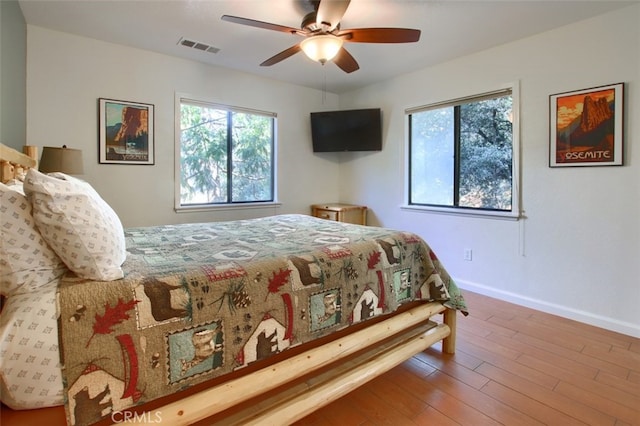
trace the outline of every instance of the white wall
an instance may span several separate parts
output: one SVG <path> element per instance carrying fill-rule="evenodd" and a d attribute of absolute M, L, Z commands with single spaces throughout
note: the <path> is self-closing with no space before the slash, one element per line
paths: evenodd
<path fill-rule="evenodd" d="M 351 155 L 342 166 L 341 200 L 367 204 L 371 209 L 370 220 L 385 226 L 410 229 L 422 235 L 432 246 L 461 287 L 487 294 L 625 333 L 640 336 L 640 151 L 640 10 L 639 4 L 618 11 L 462 58 L 341 96 L 341 107 L 383 106 L 386 139 L 383 152 L 371 155 Z M 403 111 L 407 108 L 492 90 L 514 81 L 520 82 L 521 114 L 522 204 L 526 218 L 519 221 L 472 218 L 402 210 L 404 122 Z M 625 81 L 625 166 L 619 167 L 548 168 L 548 97 L 552 94 Z M 463 261 L 463 248 L 473 249 L 473 261 Z"/>
<path fill-rule="evenodd" d="M 27 144 L 41 146 L 66 146 L 82 149 L 85 175 L 81 177 L 91 183 L 119 215 L 125 226 L 141 226 L 170 223 L 221 220 L 262 216 L 277 213 L 309 213 L 310 204 L 334 199 L 338 193 L 339 163 L 334 157 L 314 155 L 311 149 L 309 111 L 337 108 L 337 95 L 322 92 L 190 61 L 27 25 Z M 221 103 L 277 113 L 278 181 L 280 208 L 272 208 L 180 213 L 174 212 L 174 97 L 176 92 L 196 95 Z M 98 101 L 100 97 L 155 104 L 155 166 L 98 164 Z"/>
<path fill-rule="evenodd" d="M 0 4 L 0 131 L 0 142 L 21 149 L 25 142 L 26 134 L 26 60 L 25 56 L 26 44 L 26 25 L 19 5 L 17 1 L 2 0 Z"/>

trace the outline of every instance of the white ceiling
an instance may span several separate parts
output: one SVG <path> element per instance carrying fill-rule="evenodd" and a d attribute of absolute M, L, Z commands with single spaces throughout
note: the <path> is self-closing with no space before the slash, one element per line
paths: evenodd
<path fill-rule="evenodd" d="M 336 93 L 341 93 L 402 74 L 581 20 L 638 2 L 609 0 L 599 1 L 558 0 L 552 1 L 531 0 L 471 1 L 445 0 L 352 0 L 341 22 L 341 28 L 402 27 L 421 29 L 420 42 L 404 44 L 378 44 L 344 43 L 360 65 L 360 69 L 350 74 L 345 73 L 332 63 L 323 66 L 308 59 L 301 52 L 271 67 L 258 66 L 264 60 L 301 41 L 302 37 L 222 21 L 220 17 L 225 14 L 299 28 L 304 15 L 313 9 L 310 0 L 150 0 L 127 1 L 106 0 L 18 0 L 28 24 L 176 56 Z M 220 48 L 217 55 L 188 48 L 178 44 L 182 37 Z"/>

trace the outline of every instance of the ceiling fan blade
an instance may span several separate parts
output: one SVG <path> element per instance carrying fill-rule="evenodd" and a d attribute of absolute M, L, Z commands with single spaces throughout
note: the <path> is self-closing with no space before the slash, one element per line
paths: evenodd
<path fill-rule="evenodd" d="M 353 72 L 359 69 L 359 66 L 357 62 L 349 52 L 348 52 L 343 46 L 335 57 L 334 56 L 333 62 L 340 68 L 347 73 Z"/>
<path fill-rule="evenodd" d="M 398 43 L 417 42 L 420 38 L 421 31 L 416 29 L 398 28 L 363 28 L 359 29 L 348 29 L 338 32 L 336 35 L 349 42 L 370 43 Z"/>
<path fill-rule="evenodd" d="M 260 66 L 270 66 L 280 62 L 299 52 L 301 49 L 300 44 L 297 44 L 277 54 L 261 63 Z"/>
<path fill-rule="evenodd" d="M 298 34 L 301 30 L 294 28 L 271 23 L 255 20 L 239 17 L 227 15 L 223 15 L 221 18 L 222 20 L 230 22 L 264 29 L 282 32 L 293 34 Z"/>
<path fill-rule="evenodd" d="M 321 0 L 318 6 L 318 9 L 316 13 L 316 22 L 319 27 L 323 23 L 330 26 L 327 31 L 332 31 L 339 24 L 349 5 L 350 0 Z"/>

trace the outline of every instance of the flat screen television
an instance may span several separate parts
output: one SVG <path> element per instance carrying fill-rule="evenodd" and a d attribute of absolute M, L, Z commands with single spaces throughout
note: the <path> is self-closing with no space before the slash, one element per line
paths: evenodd
<path fill-rule="evenodd" d="M 313 150 L 315 152 L 373 151 L 382 151 L 382 143 L 381 108 L 376 108 L 370 109 L 361 109 L 334 111 L 311 112 L 311 127 Z"/>

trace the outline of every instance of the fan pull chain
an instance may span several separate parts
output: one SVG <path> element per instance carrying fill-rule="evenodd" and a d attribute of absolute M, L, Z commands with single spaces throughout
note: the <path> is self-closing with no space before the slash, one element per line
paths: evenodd
<path fill-rule="evenodd" d="M 324 106 L 326 99 L 326 84 L 327 78 L 326 73 L 326 69 L 323 64 L 323 77 L 322 96 L 322 103 Z"/>

